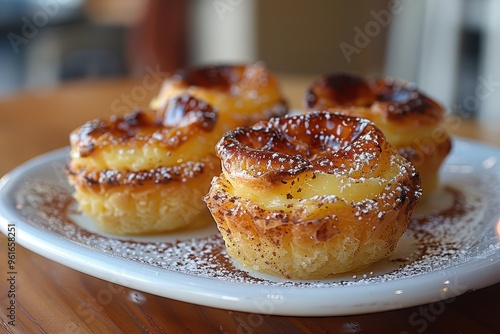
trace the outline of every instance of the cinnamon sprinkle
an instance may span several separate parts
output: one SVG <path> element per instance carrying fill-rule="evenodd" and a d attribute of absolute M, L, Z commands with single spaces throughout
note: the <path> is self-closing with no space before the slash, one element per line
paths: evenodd
<path fill-rule="evenodd" d="M 473 242 L 477 241 L 474 236 L 484 228 L 485 221 L 484 216 L 492 207 L 485 196 L 479 194 L 467 187 L 446 187 L 446 193 L 453 198 L 453 206 L 444 210 L 413 219 L 407 232 L 401 241 L 412 250 L 406 254 L 396 252 L 393 257 L 361 272 L 342 275 L 319 281 L 291 281 L 275 280 L 239 269 L 226 254 L 223 239 L 217 234 L 171 242 L 143 242 L 106 237 L 87 231 L 71 220 L 74 204 L 69 187 L 40 180 L 29 180 L 19 189 L 17 207 L 21 215 L 31 224 L 41 229 L 53 232 L 72 242 L 116 258 L 122 258 L 161 270 L 165 270 L 226 281 L 286 287 L 290 286 L 307 288 L 330 287 L 384 282 L 396 279 L 425 274 L 436 270 L 446 268 L 466 261 L 475 254 L 468 253 Z"/>

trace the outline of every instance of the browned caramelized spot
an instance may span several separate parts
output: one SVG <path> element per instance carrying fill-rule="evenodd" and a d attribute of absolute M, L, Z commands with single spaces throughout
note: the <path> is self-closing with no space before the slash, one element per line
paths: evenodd
<path fill-rule="evenodd" d="M 399 120 L 411 115 L 419 115 L 430 119 L 440 121 L 444 116 L 445 111 L 442 106 L 421 92 L 413 85 L 404 82 L 382 78 L 370 79 L 365 79 L 356 75 L 341 73 L 334 73 L 318 78 L 311 86 L 307 92 L 306 99 L 306 108 L 315 110 L 342 107 L 373 107 L 380 103 L 384 105 L 378 107 L 386 111 L 386 117 L 396 120 Z"/>
<path fill-rule="evenodd" d="M 108 119 L 98 119 L 89 121 L 71 133 L 70 138 L 72 147 L 76 148 L 81 157 L 87 157 L 98 148 L 116 144 L 143 144 L 154 143 L 162 145 L 172 150 L 176 149 L 198 131 L 208 132 L 212 131 L 218 119 L 218 115 L 211 106 L 188 95 L 183 95 L 167 101 L 164 106 L 157 111 L 149 110 L 137 110 L 125 115 L 113 115 Z"/>
<path fill-rule="evenodd" d="M 443 118 L 445 112 L 444 108 L 435 101 L 421 92 L 413 85 L 394 80 L 393 81 L 382 79 L 377 79 L 369 81 L 370 86 L 377 96 L 376 99 L 379 102 L 389 102 L 388 113 L 389 117 L 396 119 L 404 117 L 409 114 L 419 114 L 433 119 L 440 120 Z"/>
<path fill-rule="evenodd" d="M 211 131 L 214 127 L 217 121 L 217 114 L 214 110 L 214 108 L 207 103 L 199 100 L 187 94 L 168 100 L 157 112 L 156 117 L 156 122 L 167 127 L 184 127 L 189 125 L 198 123 L 206 131 Z"/>
<path fill-rule="evenodd" d="M 75 178 L 75 181 L 89 187 L 96 186 L 105 186 L 105 187 L 126 185 L 129 186 L 143 185 L 147 183 L 164 184 L 172 182 L 185 182 L 203 173 L 206 164 L 202 162 L 185 162 L 187 163 L 169 167 L 160 167 L 155 169 L 138 171 L 123 171 L 110 170 L 92 171 L 82 170 L 74 171 L 68 168 L 68 173 Z"/>
<path fill-rule="evenodd" d="M 386 139 L 381 131 L 368 120 L 354 118 L 326 113 L 310 113 L 305 115 L 290 116 L 279 118 L 274 118 L 265 123 L 261 122 L 251 128 L 239 128 L 227 133 L 217 145 L 217 152 L 226 170 L 243 170 L 255 177 L 264 178 L 270 182 L 281 182 L 286 181 L 286 177 L 293 177 L 307 170 L 315 170 L 327 173 L 334 173 L 347 166 L 355 165 L 364 167 L 359 169 L 359 173 L 366 171 L 377 162 L 376 158 L 381 151 L 380 144 Z"/>
<path fill-rule="evenodd" d="M 215 65 L 205 67 L 181 70 L 176 73 L 173 78 L 181 81 L 190 86 L 197 86 L 210 89 L 217 89 L 223 91 L 229 91 L 231 86 L 240 81 L 246 66 L 238 65 Z"/>
<path fill-rule="evenodd" d="M 332 107 L 340 105 L 345 105 L 368 106 L 375 100 L 375 98 L 367 82 L 360 77 L 343 73 L 337 73 L 324 76 L 316 80 L 307 92 L 306 98 L 307 108 Z"/>

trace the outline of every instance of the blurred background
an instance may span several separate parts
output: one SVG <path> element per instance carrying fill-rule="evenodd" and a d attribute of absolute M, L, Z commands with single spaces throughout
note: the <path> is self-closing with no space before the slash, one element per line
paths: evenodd
<path fill-rule="evenodd" d="M 350 2 L 346 1 L 317 0 L 308 2 L 301 0 L 62 0 L 0 0 L 0 98 L 25 90 L 92 78 L 110 78 L 122 76 L 142 76 L 150 72 L 166 73 L 183 66 L 194 66 L 215 63 L 263 61 L 271 70 L 279 74 L 313 77 L 336 71 L 348 71 L 364 75 L 386 75 L 413 82 L 452 111 L 465 117 L 500 120 L 497 107 L 500 103 L 500 65 L 497 59 L 500 52 L 500 1 L 490 0 L 379 0 Z"/>

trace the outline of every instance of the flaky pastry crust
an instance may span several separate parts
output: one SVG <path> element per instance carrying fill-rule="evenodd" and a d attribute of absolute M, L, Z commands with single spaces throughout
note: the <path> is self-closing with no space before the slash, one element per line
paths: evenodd
<path fill-rule="evenodd" d="M 420 196 L 420 178 L 413 165 L 403 158 L 373 123 L 367 120 L 326 113 L 311 113 L 303 115 L 275 118 L 248 128 L 239 128 L 227 133 L 217 145 L 217 153 L 222 163 L 222 174 L 213 179 L 209 194 L 204 198 L 225 241 L 228 254 L 246 268 L 289 278 L 304 279 L 324 278 L 335 274 L 354 270 L 389 256 L 394 251 L 399 239 L 406 229 L 413 210 Z"/>
<path fill-rule="evenodd" d="M 138 110 L 122 116 L 114 115 L 107 119 L 91 120 L 73 131 L 70 136 L 71 152 L 67 170 L 70 183 L 75 187 L 74 196 L 78 203 L 80 210 L 92 218 L 103 231 L 119 234 L 141 234 L 163 232 L 190 226 L 203 220 L 203 215 L 210 216 L 201 198 L 209 189 L 211 178 L 220 172 L 219 161 L 215 154 L 214 147 L 220 137 L 214 130 L 218 120 L 217 112 L 209 105 L 188 95 L 183 95 L 170 99 L 160 110 Z"/>
<path fill-rule="evenodd" d="M 319 78 L 312 83 L 306 94 L 305 105 L 307 111 L 315 111 L 319 110 L 368 119 L 376 123 L 379 128 L 383 131 L 389 141 L 398 149 L 401 154 L 415 165 L 422 178 L 422 186 L 425 196 L 431 194 L 439 185 L 438 175 L 440 167 L 451 149 L 451 138 L 442 126 L 445 113 L 445 109 L 435 101 L 418 90 L 414 85 L 404 82 L 386 78 L 367 79 L 350 74 L 340 73 L 333 73 Z"/>

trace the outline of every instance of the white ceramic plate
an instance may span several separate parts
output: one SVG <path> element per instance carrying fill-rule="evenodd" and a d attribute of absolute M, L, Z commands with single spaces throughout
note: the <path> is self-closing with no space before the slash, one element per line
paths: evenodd
<path fill-rule="evenodd" d="M 308 316 L 326 316 L 368 313 L 418 305 L 450 298 L 500 282 L 500 149 L 461 139 L 455 139 L 453 149 L 442 170 L 442 189 L 419 207 L 409 229 L 400 242 L 394 256 L 359 272 L 319 281 L 292 281 L 270 277 L 242 270 L 233 265 L 213 224 L 201 229 L 175 234 L 129 239 L 103 234 L 94 229 L 91 221 L 77 212 L 64 171 L 69 149 L 57 150 L 33 159 L 4 176 L 0 183 L 0 230 L 6 235 L 8 226 L 15 226 L 17 243 L 41 255 L 87 274 L 141 291 L 188 302 L 220 308 L 266 314 Z"/>

